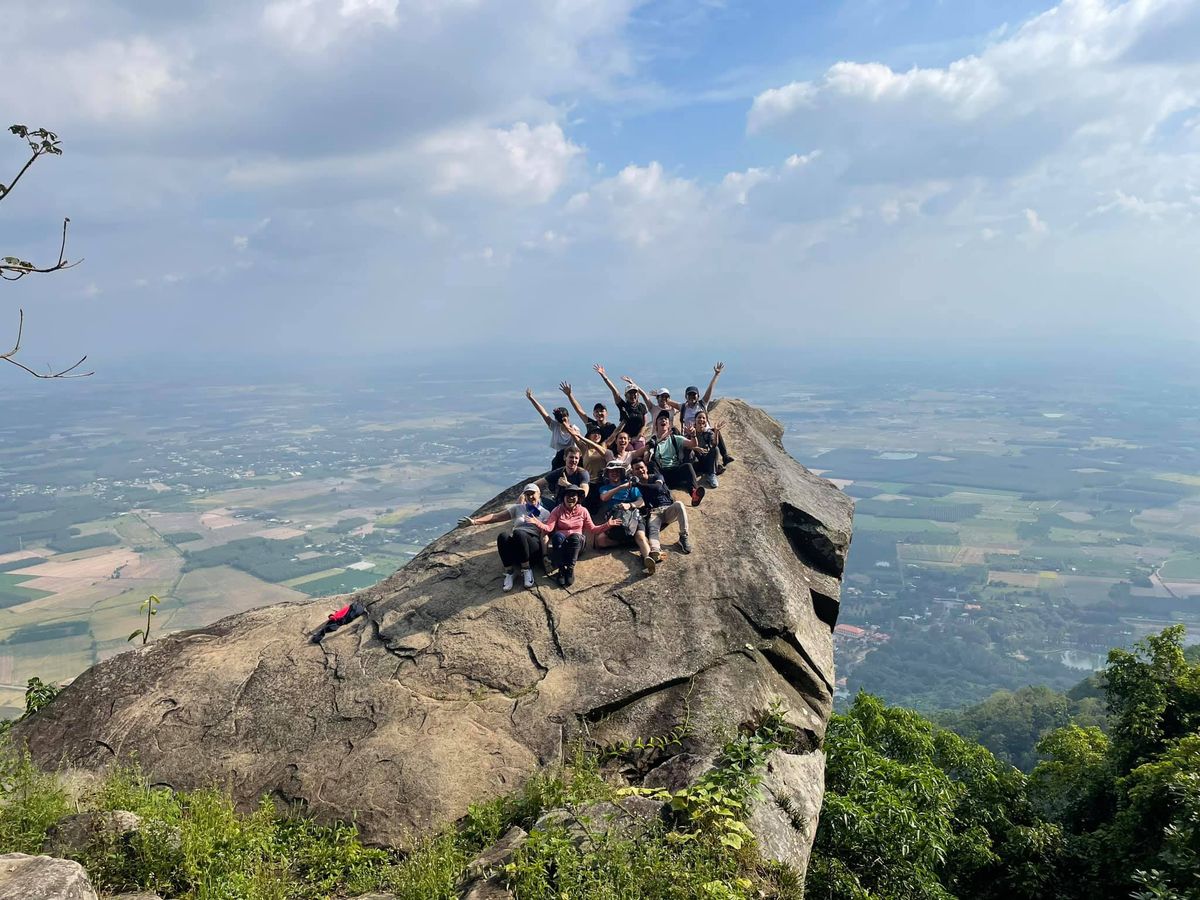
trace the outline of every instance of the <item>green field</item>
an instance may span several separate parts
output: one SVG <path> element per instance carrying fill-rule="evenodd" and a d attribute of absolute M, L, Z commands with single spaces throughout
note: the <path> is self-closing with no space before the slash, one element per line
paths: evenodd
<path fill-rule="evenodd" d="M 0 573 L 0 609 L 18 605 L 27 601 L 49 596 L 49 592 L 19 586 L 24 582 L 30 580 L 30 576 Z"/>
<path fill-rule="evenodd" d="M 1200 555 L 1190 555 L 1173 557 L 1169 559 L 1159 572 L 1160 577 L 1166 580 L 1195 581 L 1200 580 Z"/>

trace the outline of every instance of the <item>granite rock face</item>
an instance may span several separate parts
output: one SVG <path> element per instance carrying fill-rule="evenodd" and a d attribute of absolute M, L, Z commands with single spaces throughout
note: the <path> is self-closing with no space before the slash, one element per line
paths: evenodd
<path fill-rule="evenodd" d="M 783 450 L 779 423 L 742 401 L 724 400 L 714 407 L 736 460 L 699 508 L 689 510 L 695 553 L 679 552 L 674 525 L 663 534 L 669 558 L 647 579 L 635 554 L 625 550 L 584 553 L 569 591 L 553 585 L 539 572 L 536 589 L 501 593 L 495 526 L 449 532 L 381 584 L 355 594 L 369 614 L 313 646 L 306 638 L 332 607 L 328 600 L 278 605 L 243 613 L 114 657 L 85 672 L 48 707 L 14 729 L 41 765 L 99 769 L 136 758 L 156 781 L 182 789 L 222 783 L 247 807 L 266 794 L 326 819 L 354 817 L 368 839 L 399 846 L 466 813 L 467 804 L 512 791 L 537 769 L 560 763 L 578 738 L 604 743 L 666 732 L 686 718 L 691 729 L 682 749 L 686 760 L 712 760 L 723 730 L 759 716 L 775 700 L 781 700 L 802 737 L 794 752 L 774 759 L 762 818 L 766 850 L 803 868 L 823 791 L 821 744 L 832 705 L 833 663 L 832 632 L 851 532 L 852 502 L 843 492 L 798 464 Z M 516 485 L 480 509 L 496 510 L 516 498 Z"/>
<path fill-rule="evenodd" d="M 34 856 L 18 853 L 0 854 L 0 900 L 97 900 L 97 896 L 83 867 L 77 862 L 42 855 Z"/>

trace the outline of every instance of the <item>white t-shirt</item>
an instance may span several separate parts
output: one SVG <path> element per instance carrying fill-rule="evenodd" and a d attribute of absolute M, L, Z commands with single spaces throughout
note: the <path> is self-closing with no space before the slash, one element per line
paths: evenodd
<path fill-rule="evenodd" d="M 696 415 L 702 411 L 707 412 L 707 405 L 701 401 L 697 401 L 697 403 L 693 406 L 686 402 L 682 406 L 681 411 L 681 418 L 683 426 L 689 426 L 693 425 Z"/>
<path fill-rule="evenodd" d="M 651 405 L 649 418 L 652 428 L 653 428 L 660 412 L 667 411 L 673 428 L 674 424 L 676 411 L 668 405 L 664 406 L 660 406 L 656 404 Z"/>
<path fill-rule="evenodd" d="M 565 425 L 554 421 L 551 426 L 550 446 L 554 451 L 564 450 L 569 447 L 575 445 L 575 440 L 572 434 L 566 429 Z"/>
<path fill-rule="evenodd" d="M 511 518 L 509 528 L 510 534 L 518 530 L 536 534 L 540 536 L 541 532 L 533 526 L 521 521 L 522 518 L 529 514 L 524 502 L 512 504 L 507 508 Z M 538 505 L 538 517 L 540 521 L 546 522 L 551 512 Z"/>

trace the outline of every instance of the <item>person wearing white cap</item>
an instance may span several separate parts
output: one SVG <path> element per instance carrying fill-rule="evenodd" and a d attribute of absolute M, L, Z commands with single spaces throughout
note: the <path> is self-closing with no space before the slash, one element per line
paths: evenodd
<path fill-rule="evenodd" d="M 462 528 L 508 521 L 511 525 L 497 536 L 497 550 L 505 569 L 503 590 L 507 592 L 513 588 L 516 567 L 521 567 L 524 587 L 531 589 L 534 585 L 532 564 L 545 558 L 547 538 L 527 518 L 535 518 L 543 523 L 548 520 L 551 512 L 540 505 L 540 487 L 535 483 L 529 483 L 522 492 L 520 502 L 512 504 L 499 512 L 479 517 L 463 516 L 458 520 L 457 527 Z"/>
<path fill-rule="evenodd" d="M 664 386 L 648 394 L 628 376 L 621 376 L 631 390 L 640 394 L 648 407 L 649 422 L 654 423 L 663 411 L 667 413 L 671 423 L 672 430 L 678 433 L 674 420 L 675 413 L 681 408 L 680 404 L 670 399 L 670 390 Z"/>

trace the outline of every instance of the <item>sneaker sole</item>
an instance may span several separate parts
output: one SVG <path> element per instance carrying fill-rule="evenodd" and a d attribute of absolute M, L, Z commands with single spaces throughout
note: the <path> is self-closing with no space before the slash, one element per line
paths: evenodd
<path fill-rule="evenodd" d="M 644 569 L 643 571 L 645 575 L 651 576 L 655 574 L 657 565 L 652 557 L 647 557 L 644 561 Z"/>

